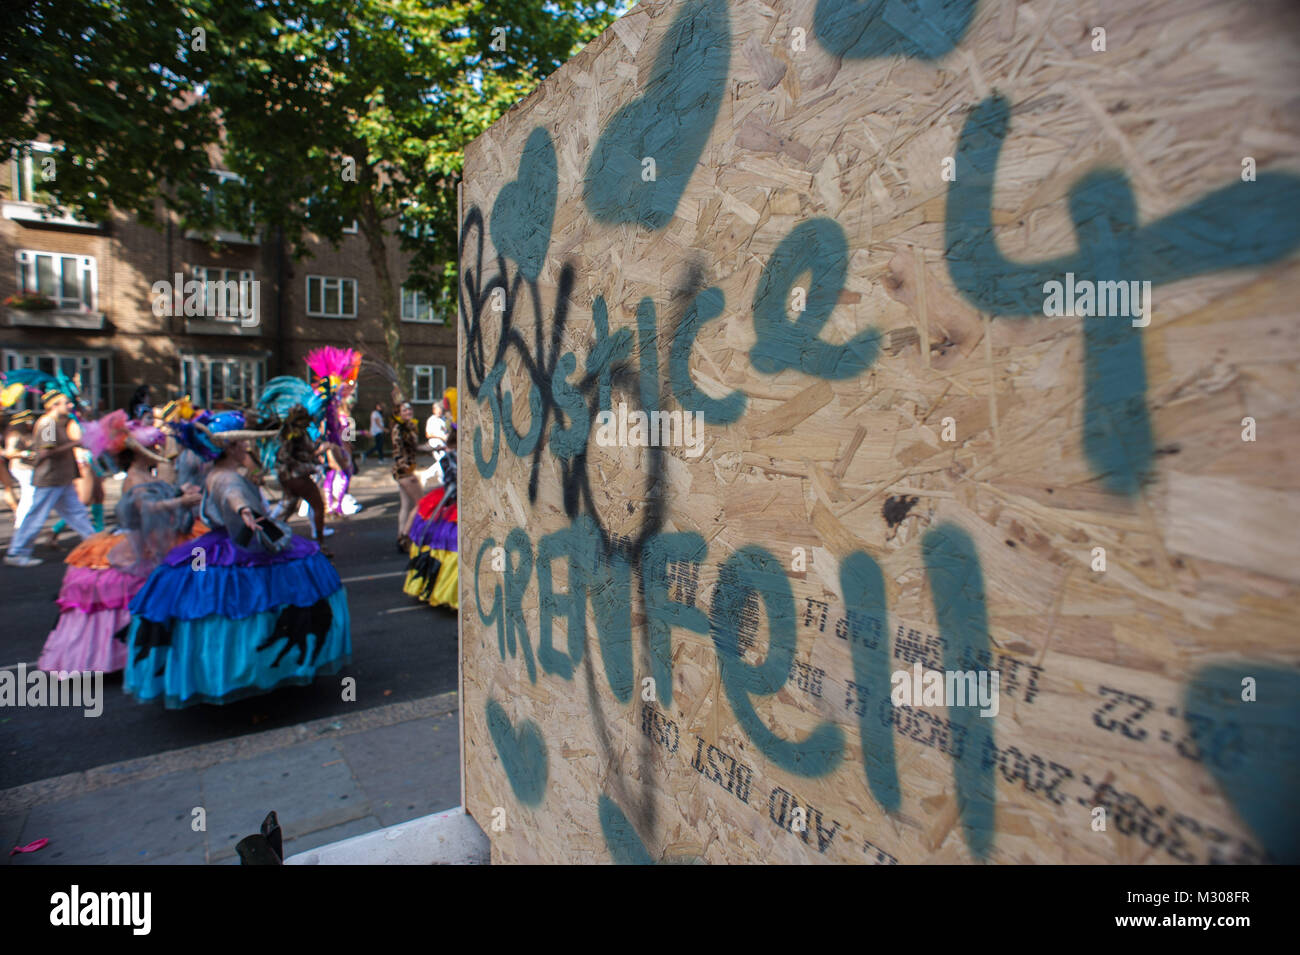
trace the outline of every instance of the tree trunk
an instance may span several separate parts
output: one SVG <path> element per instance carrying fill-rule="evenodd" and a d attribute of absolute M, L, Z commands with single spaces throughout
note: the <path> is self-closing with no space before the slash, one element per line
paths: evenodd
<path fill-rule="evenodd" d="M 366 240 L 367 253 L 379 287 L 381 317 L 388 362 L 395 370 L 404 395 L 409 396 L 410 381 L 404 359 L 400 331 L 398 298 L 390 268 L 387 253 L 388 244 L 383 219 L 375 204 L 373 192 L 368 188 L 369 184 L 364 176 L 361 184 L 365 190 L 361 204 L 359 227 Z"/>

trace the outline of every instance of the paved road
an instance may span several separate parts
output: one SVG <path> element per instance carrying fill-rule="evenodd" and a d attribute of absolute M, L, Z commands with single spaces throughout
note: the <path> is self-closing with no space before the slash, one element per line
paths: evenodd
<path fill-rule="evenodd" d="M 451 611 L 431 609 L 400 592 L 405 559 L 395 549 L 397 490 L 384 467 L 377 465 L 354 483 L 354 492 L 365 507 L 361 513 L 333 525 L 337 533 L 329 539 L 336 566 L 347 587 L 352 620 L 353 663 L 335 676 L 318 678 L 312 686 L 287 688 L 220 707 L 206 705 L 168 712 L 159 704 L 137 704 L 121 690 L 121 674 L 106 677 L 104 711 L 98 718 L 86 718 L 78 708 L 0 708 L 0 789 L 111 763 L 436 694 L 457 689 L 457 619 Z M 0 566 L 0 668 L 36 661 L 57 612 L 54 604 L 64 569 L 59 554 L 41 545 L 34 553 L 48 562 L 31 570 Z M 339 680 L 348 675 L 357 679 L 357 702 L 343 702 Z M 8 510 L 0 515 L 0 545 L 6 547 L 13 528 Z M 309 533 L 306 522 L 297 518 L 291 523 L 296 532 Z M 65 542 L 76 541 L 71 532 L 64 532 Z"/>

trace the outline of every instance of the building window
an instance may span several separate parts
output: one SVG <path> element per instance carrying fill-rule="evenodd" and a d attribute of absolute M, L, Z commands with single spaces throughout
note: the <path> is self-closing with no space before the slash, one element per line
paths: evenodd
<path fill-rule="evenodd" d="M 69 255 L 31 250 L 21 250 L 16 253 L 19 287 L 23 295 L 44 297 L 54 302 L 58 308 L 94 311 L 97 288 L 95 257 Z"/>
<path fill-rule="evenodd" d="M 181 391 L 190 395 L 195 406 L 211 407 L 222 403 L 250 407 L 254 405 L 263 383 L 265 359 L 261 357 L 228 356 L 196 354 L 181 356 Z"/>
<path fill-rule="evenodd" d="M 21 369 L 36 369 L 52 375 L 61 370 L 68 378 L 79 381 L 80 399 L 94 410 L 104 411 L 112 408 L 111 356 L 91 352 L 70 352 L 5 350 L 3 356 L 5 372 Z M 41 409 L 40 396 L 27 392 L 17 403 L 14 410 L 31 409 L 39 413 Z"/>
<path fill-rule="evenodd" d="M 413 290 L 403 285 L 401 292 L 401 321 L 443 324 L 443 317 L 437 313 L 428 294 L 422 291 Z"/>
<path fill-rule="evenodd" d="M 237 187 L 243 184 L 244 180 L 239 175 L 223 170 L 214 169 L 210 171 L 216 176 L 218 183 L 215 188 L 208 184 L 202 185 L 205 199 L 211 210 L 214 221 L 225 224 L 227 219 L 227 211 L 233 203 L 231 186 Z M 251 215 L 252 207 L 250 203 L 249 210 Z"/>
<path fill-rule="evenodd" d="M 220 320 L 237 321 L 246 314 L 254 314 L 257 307 L 255 300 L 254 271 L 197 266 L 193 270 L 194 279 L 202 285 L 203 303 L 203 316 Z"/>
<path fill-rule="evenodd" d="M 446 366 L 434 365 L 415 365 L 411 367 L 413 379 L 412 386 L 412 402 L 416 404 L 431 404 L 436 400 L 440 400 L 445 392 L 446 384 Z"/>
<path fill-rule="evenodd" d="M 357 284 L 356 279 L 307 275 L 307 315 L 314 317 L 341 318 L 355 318 L 357 314 Z"/>
<path fill-rule="evenodd" d="M 50 197 L 40 187 L 40 183 L 45 181 L 46 158 L 51 158 L 56 149 L 49 143 L 32 142 L 20 151 L 15 151 L 10 163 L 11 173 L 11 197 L 13 201 L 46 204 Z"/>

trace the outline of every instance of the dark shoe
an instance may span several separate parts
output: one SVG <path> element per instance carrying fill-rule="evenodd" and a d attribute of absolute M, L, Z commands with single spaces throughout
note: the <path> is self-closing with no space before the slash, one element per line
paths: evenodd
<path fill-rule="evenodd" d="M 235 846 L 242 865 L 283 865 L 282 831 L 275 812 L 271 811 L 262 824 L 260 832 L 242 840 Z"/>

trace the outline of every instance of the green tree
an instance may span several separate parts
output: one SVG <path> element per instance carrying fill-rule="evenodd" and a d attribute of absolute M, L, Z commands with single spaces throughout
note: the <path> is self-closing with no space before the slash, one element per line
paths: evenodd
<path fill-rule="evenodd" d="M 12 148 L 44 134 L 61 143 L 75 172 L 45 184 L 55 202 L 91 217 L 102 218 L 109 203 L 150 221 L 157 198 L 176 210 L 187 227 L 210 230 L 219 225 L 249 234 L 261 226 L 281 235 L 296 256 L 304 255 L 309 232 L 336 243 L 349 223 L 358 222 L 381 292 L 380 308 L 389 360 L 405 382 L 396 284 L 388 263 L 394 242 L 413 254 L 411 283 L 432 294 L 449 317 L 455 300 L 456 194 L 464 146 L 608 24 L 616 14 L 606 3 L 553 0 L 256 0 L 240 4 L 206 0 L 170 5 L 138 0 L 32 0 L 8 15 L 15 20 L 0 41 L 0 75 L 4 76 L 0 144 Z M 224 166 L 243 180 L 218 187 L 207 151 L 219 142 Z"/>

